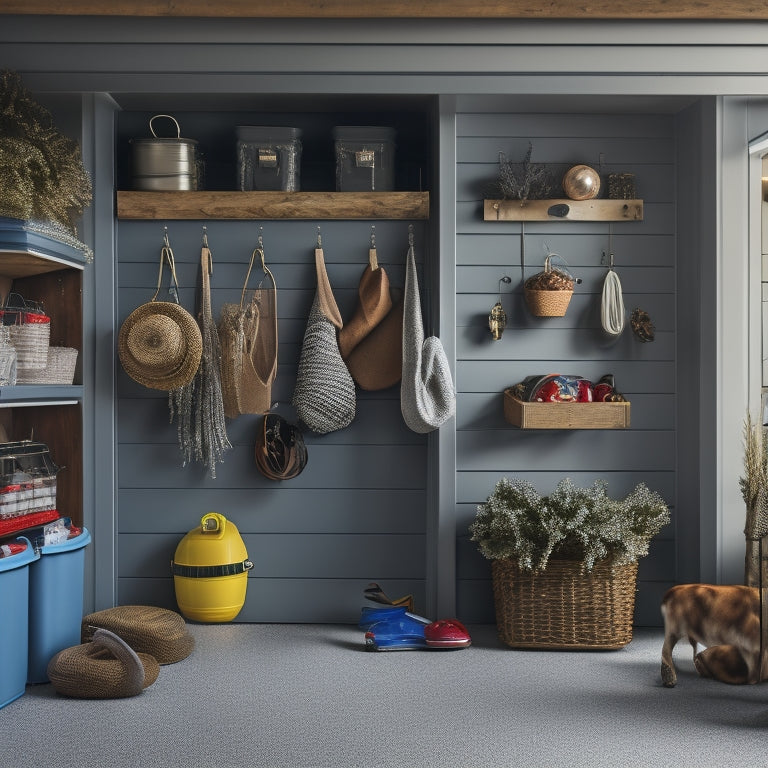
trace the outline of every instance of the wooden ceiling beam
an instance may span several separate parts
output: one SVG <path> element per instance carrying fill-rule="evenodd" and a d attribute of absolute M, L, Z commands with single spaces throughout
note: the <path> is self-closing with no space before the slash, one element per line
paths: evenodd
<path fill-rule="evenodd" d="M 118 0 L 0 0 L 0 14 L 81 16 L 188 17 L 252 18 L 416 18 L 538 19 L 693 20 L 768 20 L 768 4 L 759 0 L 623 0 L 467 0 L 429 0 L 419 3 L 408 0 L 257 0 Z"/>

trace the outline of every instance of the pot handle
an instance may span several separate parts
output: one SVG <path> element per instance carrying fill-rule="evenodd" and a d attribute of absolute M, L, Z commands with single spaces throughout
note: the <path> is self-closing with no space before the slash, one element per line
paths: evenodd
<path fill-rule="evenodd" d="M 158 118 L 167 118 L 171 120 L 175 124 L 177 132 L 176 139 L 180 138 L 180 126 L 177 120 L 173 116 L 165 114 L 159 114 L 152 117 L 149 122 L 150 130 L 154 138 L 159 138 L 155 132 L 153 125 L 154 120 Z"/>

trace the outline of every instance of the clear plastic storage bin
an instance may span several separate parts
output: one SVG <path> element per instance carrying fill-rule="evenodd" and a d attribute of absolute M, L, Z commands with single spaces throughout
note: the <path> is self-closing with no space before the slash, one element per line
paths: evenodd
<path fill-rule="evenodd" d="M 249 126 L 238 126 L 236 130 L 237 138 L 237 151 L 238 187 L 240 191 L 269 190 L 300 191 L 301 130 L 293 127 Z"/>
<path fill-rule="evenodd" d="M 333 130 L 336 160 L 336 191 L 392 191 L 394 187 L 394 149 L 395 129 L 388 127 L 362 126 L 336 126 Z"/>

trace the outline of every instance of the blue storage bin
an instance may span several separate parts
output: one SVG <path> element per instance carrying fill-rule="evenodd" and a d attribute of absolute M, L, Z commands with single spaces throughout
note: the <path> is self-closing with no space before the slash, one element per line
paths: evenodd
<path fill-rule="evenodd" d="M 28 546 L 23 552 L 0 559 L 0 650 L 0 709 L 24 694 L 27 676 L 29 624 L 29 565 L 40 558 L 27 538 L 20 537 L 16 540 Z"/>
<path fill-rule="evenodd" d="M 83 606 L 85 546 L 92 541 L 88 530 L 83 528 L 82 533 L 59 544 L 46 545 L 40 548 L 40 557 L 29 570 L 29 646 L 27 683 L 43 683 L 48 681 L 47 668 L 50 659 L 61 650 L 80 644 Z"/>

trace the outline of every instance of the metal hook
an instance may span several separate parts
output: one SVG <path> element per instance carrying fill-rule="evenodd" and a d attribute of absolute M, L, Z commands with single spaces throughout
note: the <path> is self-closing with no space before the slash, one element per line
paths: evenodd
<path fill-rule="evenodd" d="M 263 250 L 263 226 L 259 226 L 259 233 L 257 243 L 258 243 L 258 247 Z"/>
<path fill-rule="evenodd" d="M 501 283 L 510 284 L 511 282 L 511 277 L 505 275 L 505 276 L 501 277 L 498 282 L 498 286 L 499 302 L 501 301 Z"/>
<path fill-rule="evenodd" d="M 169 238 L 168 233 L 168 228 L 165 224 L 164 229 L 163 241 L 166 248 L 170 248 Z"/>
<path fill-rule="evenodd" d="M 207 226 L 203 224 L 203 245 L 207 248 L 209 247 L 207 235 Z"/>
<path fill-rule="evenodd" d="M 371 236 L 370 234 L 371 242 L 371 249 L 376 249 L 375 234 L 375 225 L 371 225 Z"/>
<path fill-rule="evenodd" d="M 608 261 L 608 265 L 610 270 L 614 270 L 614 256 L 612 242 L 612 225 L 609 221 L 608 228 L 609 256 Z M 606 256 L 605 251 L 603 251 L 601 262 L 605 266 Z"/>
<path fill-rule="evenodd" d="M 408 237 L 409 247 L 413 247 L 414 243 L 414 239 L 413 224 L 409 224 L 408 229 Z"/>
<path fill-rule="evenodd" d="M 319 224 L 317 227 L 317 248 L 320 249 L 322 248 L 322 245 L 321 228 Z"/>

